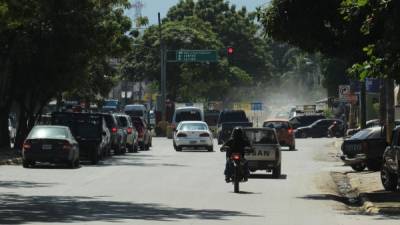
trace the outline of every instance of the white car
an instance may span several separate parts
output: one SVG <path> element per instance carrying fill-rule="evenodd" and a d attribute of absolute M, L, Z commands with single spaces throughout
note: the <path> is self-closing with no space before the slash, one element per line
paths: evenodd
<path fill-rule="evenodd" d="M 213 137 L 212 133 L 209 129 L 208 125 L 204 122 L 200 121 L 185 121 L 180 123 L 179 123 L 174 133 L 173 141 L 174 147 L 176 151 L 182 151 L 182 148 L 186 147 L 191 148 L 204 148 L 211 152 L 213 149 Z"/>

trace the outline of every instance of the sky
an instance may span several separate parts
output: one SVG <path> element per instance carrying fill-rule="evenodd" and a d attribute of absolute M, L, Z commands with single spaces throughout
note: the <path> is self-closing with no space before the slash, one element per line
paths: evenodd
<path fill-rule="evenodd" d="M 179 0 L 142 0 L 145 6 L 144 7 L 142 11 L 142 15 L 148 17 L 150 21 L 150 24 L 154 24 L 157 23 L 157 16 L 158 12 L 160 12 L 162 18 L 166 16 L 168 9 L 173 6 L 179 2 Z M 269 3 L 270 0 L 228 0 L 233 4 L 234 4 L 239 7 L 246 6 L 246 8 L 250 11 L 254 10 L 256 7 Z M 133 15 L 133 11 L 132 10 L 127 14 L 131 16 Z M 130 1 L 133 2 L 133 0 Z"/>

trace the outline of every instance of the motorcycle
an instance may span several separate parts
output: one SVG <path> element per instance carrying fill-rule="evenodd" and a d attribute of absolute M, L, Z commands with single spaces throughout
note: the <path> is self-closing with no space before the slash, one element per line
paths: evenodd
<path fill-rule="evenodd" d="M 233 171 L 231 178 L 231 181 L 234 186 L 234 192 L 239 194 L 240 190 L 239 183 L 242 182 L 247 182 L 246 171 L 244 171 L 246 161 L 245 160 L 241 155 L 240 153 L 232 153 L 229 160 L 228 165 L 232 165 L 227 169 L 231 168 Z M 221 152 L 229 151 L 229 147 L 225 146 L 221 148 Z M 254 150 L 253 149 L 249 147 L 245 147 L 245 151 L 250 153 Z"/>

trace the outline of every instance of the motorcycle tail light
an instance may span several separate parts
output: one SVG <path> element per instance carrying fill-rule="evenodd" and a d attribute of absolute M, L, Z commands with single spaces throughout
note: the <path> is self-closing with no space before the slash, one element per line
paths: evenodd
<path fill-rule="evenodd" d="M 293 134 L 293 129 L 291 128 L 289 128 L 288 131 L 289 134 Z"/>
<path fill-rule="evenodd" d="M 232 154 L 231 159 L 236 160 L 240 160 L 241 157 L 240 154 Z"/>

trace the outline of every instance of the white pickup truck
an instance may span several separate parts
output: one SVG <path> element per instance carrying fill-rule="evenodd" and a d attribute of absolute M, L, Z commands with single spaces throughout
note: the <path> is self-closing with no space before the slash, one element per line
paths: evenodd
<path fill-rule="evenodd" d="M 281 148 L 275 130 L 270 128 L 243 128 L 246 136 L 255 150 L 251 153 L 246 153 L 245 158 L 248 162 L 248 166 L 251 172 L 254 172 L 258 170 L 265 170 L 268 172 L 272 171 L 273 177 L 279 178 L 281 174 Z"/>

